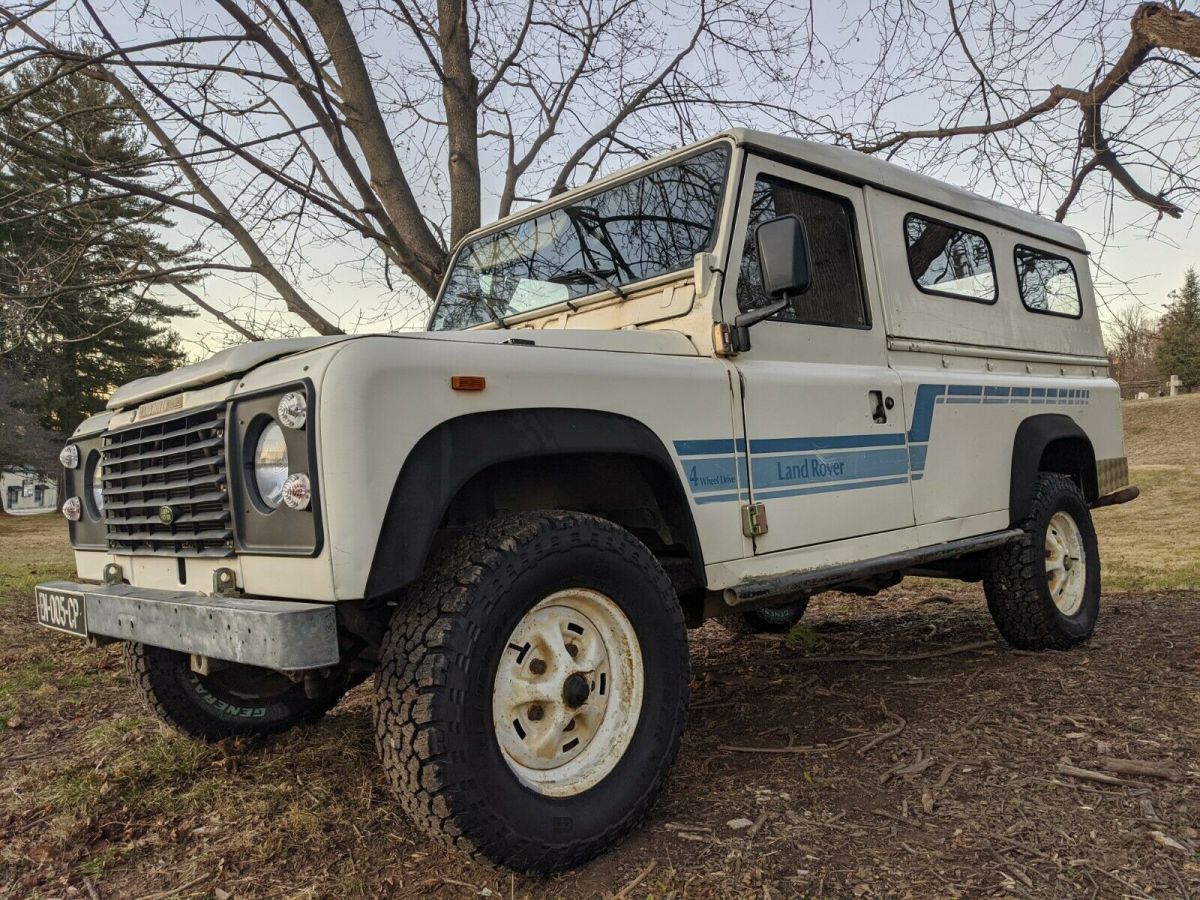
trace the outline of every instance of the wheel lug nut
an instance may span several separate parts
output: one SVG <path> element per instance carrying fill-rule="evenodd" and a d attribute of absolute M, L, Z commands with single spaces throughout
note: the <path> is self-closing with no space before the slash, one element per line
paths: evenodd
<path fill-rule="evenodd" d="M 544 712 L 542 706 L 535 704 L 527 710 L 527 716 L 530 721 L 540 721 L 544 716 Z"/>
<path fill-rule="evenodd" d="M 547 666 L 545 661 L 541 659 L 535 659 L 530 662 L 530 670 L 533 675 L 541 675 L 545 673 L 547 669 Z"/>

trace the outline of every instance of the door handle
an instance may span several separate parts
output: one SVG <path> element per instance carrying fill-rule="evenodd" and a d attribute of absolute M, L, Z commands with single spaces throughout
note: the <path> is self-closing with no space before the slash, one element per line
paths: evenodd
<path fill-rule="evenodd" d="M 887 410 L 895 403 L 889 397 L 885 403 L 882 391 L 874 390 L 869 392 L 868 396 L 870 411 L 874 422 L 878 424 L 885 424 L 887 421 Z"/>

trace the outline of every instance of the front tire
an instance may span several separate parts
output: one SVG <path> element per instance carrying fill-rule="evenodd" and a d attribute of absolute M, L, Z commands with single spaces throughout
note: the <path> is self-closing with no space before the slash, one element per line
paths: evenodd
<path fill-rule="evenodd" d="M 629 532 L 603 519 L 563 511 L 507 515 L 473 528 L 443 549 L 395 613 L 383 646 L 376 684 L 376 735 L 383 766 L 404 808 L 416 824 L 442 841 L 520 871 L 542 873 L 576 867 L 610 848 L 638 826 L 660 793 L 679 746 L 688 698 L 687 636 L 682 611 L 668 577 L 650 551 Z"/>
<path fill-rule="evenodd" d="M 1002 637 L 1015 648 L 1027 650 L 1068 650 L 1091 637 L 1100 609 L 1100 562 L 1097 538 L 1085 498 L 1074 481 L 1062 474 L 1040 473 L 1036 482 L 1031 510 L 1020 526 L 1024 536 L 989 553 L 984 566 L 984 587 L 989 609 Z"/>
<path fill-rule="evenodd" d="M 233 663 L 204 676 L 191 670 L 189 654 L 132 642 L 126 645 L 127 670 L 143 700 L 163 721 L 187 735 L 209 741 L 235 736 L 259 736 L 281 732 L 296 726 L 316 722 L 338 702 L 345 691 L 331 686 L 321 697 L 309 698 L 303 686 L 276 672 Z"/>

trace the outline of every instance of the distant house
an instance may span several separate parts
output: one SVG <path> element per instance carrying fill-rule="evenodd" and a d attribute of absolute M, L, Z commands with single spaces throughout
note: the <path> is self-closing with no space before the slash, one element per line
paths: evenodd
<path fill-rule="evenodd" d="M 30 514 L 54 511 L 58 505 L 57 487 L 55 483 L 31 469 L 9 468 L 0 471 L 0 498 L 4 511 L 13 514 Z"/>

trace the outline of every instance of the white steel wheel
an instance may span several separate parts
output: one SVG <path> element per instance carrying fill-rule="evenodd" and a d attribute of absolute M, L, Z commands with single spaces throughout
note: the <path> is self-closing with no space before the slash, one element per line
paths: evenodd
<path fill-rule="evenodd" d="M 555 592 L 532 607 L 512 631 L 495 673 L 492 702 L 494 730 L 504 761 L 527 787 L 547 797 L 574 797 L 599 783 L 620 761 L 632 741 L 641 713 L 644 689 L 644 669 L 639 641 L 627 616 L 611 598 L 594 590 L 575 588 Z"/>
<path fill-rule="evenodd" d="M 1059 510 L 1050 518 L 1045 535 L 1045 568 L 1048 588 L 1055 606 L 1063 615 L 1072 616 L 1078 612 L 1084 601 L 1087 577 L 1086 553 L 1081 532 L 1073 517 L 1067 511 Z"/>

